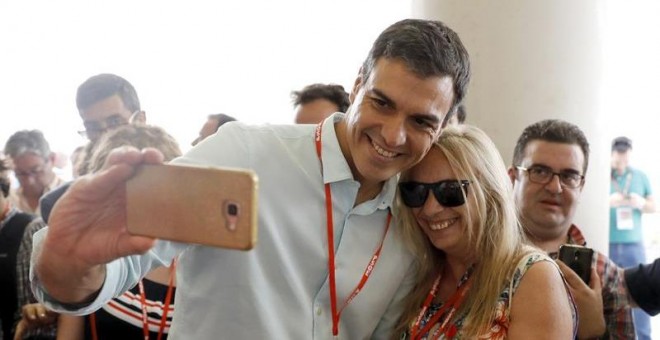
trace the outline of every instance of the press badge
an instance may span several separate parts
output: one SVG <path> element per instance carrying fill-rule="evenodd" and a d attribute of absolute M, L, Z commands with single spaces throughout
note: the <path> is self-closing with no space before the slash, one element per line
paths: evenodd
<path fill-rule="evenodd" d="M 633 211 L 632 207 L 617 207 L 616 212 L 617 223 L 616 225 L 618 230 L 629 230 L 633 229 L 634 225 L 633 220 Z"/>

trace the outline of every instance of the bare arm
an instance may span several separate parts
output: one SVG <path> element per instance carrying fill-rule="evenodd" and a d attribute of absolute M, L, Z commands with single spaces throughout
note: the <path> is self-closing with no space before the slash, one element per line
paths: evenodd
<path fill-rule="evenodd" d="M 568 293 L 558 270 L 554 264 L 545 260 L 532 265 L 523 277 L 518 288 L 513 296 L 512 300 L 508 338 L 512 340 L 523 339 L 571 339 L 573 335 L 572 307 L 569 302 Z"/>
<path fill-rule="evenodd" d="M 565 277 L 576 304 L 579 316 L 578 339 L 588 339 L 603 336 L 607 330 L 603 311 L 603 305 L 601 279 L 598 276 L 595 268 L 591 268 L 590 284 L 587 286 L 578 275 L 563 262 L 558 260 L 557 263 Z"/>
<path fill-rule="evenodd" d="M 85 317 L 79 316 L 61 315 L 58 322 L 57 333 L 57 340 L 84 340 L 84 323 Z"/>
<path fill-rule="evenodd" d="M 115 259 L 134 254 L 141 254 L 149 250 L 154 244 L 154 239 L 130 235 L 126 230 L 125 201 L 125 183 L 133 174 L 137 165 L 144 163 L 158 164 L 162 162 L 162 154 L 152 149 L 146 149 L 141 152 L 133 148 L 115 149 L 108 157 L 104 170 L 94 175 L 84 176 L 77 180 L 55 205 L 51 214 L 48 233 L 40 249 L 35 248 L 36 267 L 35 272 L 40 282 L 51 297 L 65 304 L 78 304 L 92 301 L 100 289 L 105 279 L 105 264 Z"/>

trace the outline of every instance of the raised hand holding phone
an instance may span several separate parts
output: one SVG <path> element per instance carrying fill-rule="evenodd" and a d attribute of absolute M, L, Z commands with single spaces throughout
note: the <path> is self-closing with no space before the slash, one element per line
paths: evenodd
<path fill-rule="evenodd" d="M 93 298 L 105 279 L 105 264 L 117 258 L 146 252 L 155 244 L 153 238 L 129 234 L 126 228 L 125 195 L 125 183 L 134 173 L 137 166 L 143 164 L 162 164 L 163 156 L 159 151 L 152 149 L 144 149 L 140 151 L 130 146 L 113 150 L 108 157 L 103 170 L 97 173 L 79 178 L 60 199 L 53 208 L 49 221 L 49 228 L 42 249 L 36 249 L 36 273 L 50 295 L 61 302 L 68 303 L 77 303 L 89 301 Z"/>
<path fill-rule="evenodd" d="M 255 245 L 257 234 L 257 176 L 253 171 L 233 168 L 215 168 L 175 165 L 141 165 L 134 176 L 127 183 L 126 197 L 127 223 L 129 233 L 181 242 L 236 249 L 249 250 Z"/>

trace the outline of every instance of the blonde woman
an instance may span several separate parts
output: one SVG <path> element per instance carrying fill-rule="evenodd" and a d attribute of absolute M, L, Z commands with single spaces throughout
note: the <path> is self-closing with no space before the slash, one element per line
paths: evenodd
<path fill-rule="evenodd" d="M 409 339 L 574 339 L 577 327 L 576 310 L 557 265 L 543 253 L 524 244 L 524 237 L 516 216 L 511 186 L 504 163 L 492 141 L 478 128 L 466 125 L 447 128 L 423 160 L 401 176 L 397 200 L 398 214 L 404 240 L 418 258 L 418 285 L 407 298 L 405 311 L 400 320 L 394 338 Z"/>
<path fill-rule="evenodd" d="M 109 302 L 96 312 L 88 316 L 82 317 L 63 315 L 59 317 L 57 339 L 68 340 L 141 339 L 167 339 L 171 322 L 174 312 L 174 298 L 176 291 L 175 266 L 160 267 L 151 271 L 135 287 Z M 88 160 L 81 164 L 81 175 L 97 172 L 101 170 L 110 152 L 117 147 L 130 146 L 138 149 L 155 148 L 162 152 L 166 162 L 181 155 L 179 146 L 175 139 L 161 127 L 132 123 L 108 131 L 86 149 L 89 154 L 84 158 Z"/>

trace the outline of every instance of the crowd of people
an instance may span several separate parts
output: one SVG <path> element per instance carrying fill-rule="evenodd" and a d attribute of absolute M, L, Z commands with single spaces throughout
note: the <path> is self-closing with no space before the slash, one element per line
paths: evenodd
<path fill-rule="evenodd" d="M 586 284 L 569 264 L 556 259 L 561 245 L 587 246 L 584 237 L 573 220 L 585 182 L 590 152 L 588 138 L 577 125 L 553 118 L 529 124 L 518 137 L 511 163 L 508 167 L 491 139 L 479 128 L 466 123 L 465 99 L 471 75 L 469 55 L 458 35 L 441 21 L 408 19 L 394 23 L 378 36 L 363 63 L 350 93 L 338 84 L 312 84 L 292 93 L 295 125 L 248 125 L 227 114 L 209 114 L 189 152 L 182 155 L 176 140 L 160 127 L 149 125 L 135 89 L 125 78 L 112 74 L 97 74 L 82 82 L 76 94 L 76 104 L 89 141 L 73 159 L 75 179 L 66 183 L 53 171 L 55 156 L 40 130 L 19 131 L 8 138 L 0 164 L 0 272 L 0 286 L 1 339 L 260 339 L 368 339 L 629 339 L 647 334 L 641 314 L 660 313 L 660 261 L 647 265 L 643 254 L 626 263 L 625 255 L 639 251 L 641 214 L 655 209 L 648 178 L 626 162 L 633 141 L 621 136 L 612 143 L 611 259 L 595 251 Z M 258 243 L 251 251 L 229 250 L 133 235 L 127 232 L 125 185 L 139 165 L 167 163 L 192 166 L 249 168 L 259 176 Z M 20 185 L 12 188 L 11 173 Z"/>

